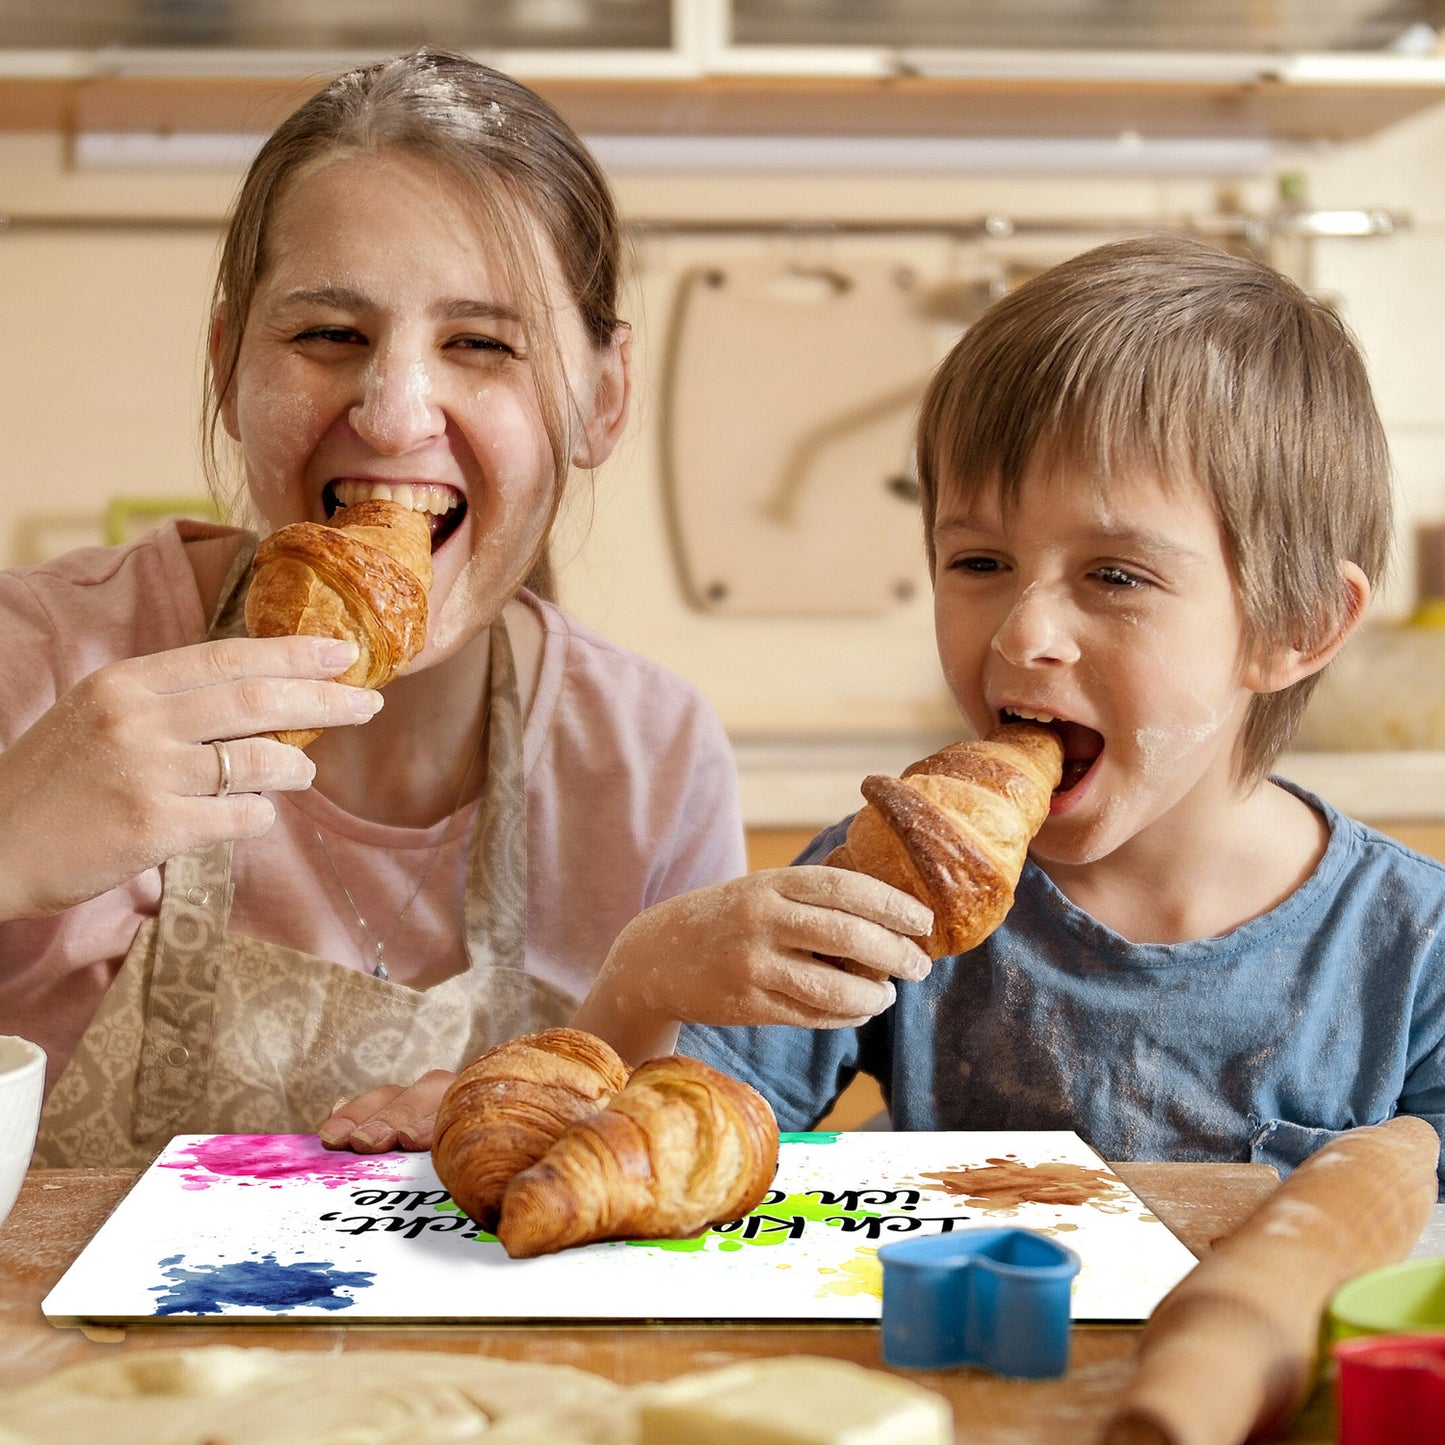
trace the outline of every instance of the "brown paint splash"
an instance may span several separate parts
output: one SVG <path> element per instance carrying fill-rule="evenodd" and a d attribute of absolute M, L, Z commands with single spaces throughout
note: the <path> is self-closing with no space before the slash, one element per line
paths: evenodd
<path fill-rule="evenodd" d="M 1123 1188 L 1120 1180 L 1109 1172 L 1072 1163 L 1058 1162 L 1030 1165 L 1007 1159 L 989 1159 L 985 1166 L 923 1174 L 923 1179 L 936 1182 L 924 1188 L 938 1188 L 949 1195 L 965 1197 L 993 1209 L 1012 1208 L 1027 1202 L 1063 1205 L 1081 1205 L 1112 1197 Z"/>

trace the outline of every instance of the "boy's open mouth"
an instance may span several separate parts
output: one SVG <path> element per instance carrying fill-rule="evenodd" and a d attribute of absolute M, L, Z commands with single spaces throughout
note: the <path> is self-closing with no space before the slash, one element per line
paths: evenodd
<path fill-rule="evenodd" d="M 327 484 L 323 494 L 323 503 L 329 520 L 342 507 L 373 499 L 387 500 L 427 515 L 431 534 L 431 548 L 434 553 L 457 528 L 467 512 L 466 498 L 456 489 L 447 485 L 431 483 L 411 485 L 352 480 L 337 480 Z"/>
<path fill-rule="evenodd" d="M 1005 709 L 1000 712 L 1001 722 L 1028 721 L 1037 722 L 1051 727 L 1060 738 L 1064 751 L 1062 778 L 1054 792 L 1065 793 L 1074 788 L 1089 771 L 1104 749 L 1104 738 L 1099 732 L 1084 725 L 1041 712 Z"/>

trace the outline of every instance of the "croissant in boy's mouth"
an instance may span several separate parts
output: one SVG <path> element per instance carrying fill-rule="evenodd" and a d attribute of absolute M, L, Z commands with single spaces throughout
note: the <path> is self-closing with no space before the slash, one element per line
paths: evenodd
<path fill-rule="evenodd" d="M 873 774 L 861 784 L 867 805 L 854 817 L 843 843 L 822 860 L 827 864 L 866 873 L 909 893 L 933 909 L 935 927 L 922 946 L 935 959 L 974 948 L 998 927 L 1010 908 L 1030 843 L 1048 815 L 1051 795 L 1061 781 L 1065 754 L 1058 733 L 1048 725 L 1009 721 L 984 739 L 955 743 L 908 767 L 900 779 Z"/>

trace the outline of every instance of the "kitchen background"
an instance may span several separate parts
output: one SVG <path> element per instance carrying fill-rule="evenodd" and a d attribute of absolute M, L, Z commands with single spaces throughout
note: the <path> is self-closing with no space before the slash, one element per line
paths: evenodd
<path fill-rule="evenodd" d="M 815 827 L 853 809 L 864 772 L 897 769 L 958 729 L 936 669 L 906 442 L 911 410 L 928 369 L 990 297 L 1039 266 L 1115 234 L 1178 224 L 1268 256 L 1334 302 L 1364 342 L 1396 458 L 1401 509 L 1397 566 L 1369 631 L 1311 716 L 1307 737 L 1283 770 L 1425 848 L 1445 852 L 1445 640 L 1428 595 L 1445 588 L 1445 2 L 1422 0 L 418 0 L 0 0 L 0 495 L 0 564 L 20 564 L 131 532 L 201 499 L 197 417 L 205 310 L 220 221 L 257 136 L 341 64 L 427 40 L 469 50 L 533 82 L 595 142 L 634 228 L 631 297 L 640 379 L 635 418 L 619 454 L 577 493 L 558 542 L 564 601 L 587 621 L 697 681 L 718 707 L 738 750 L 755 863 L 782 862 Z"/>

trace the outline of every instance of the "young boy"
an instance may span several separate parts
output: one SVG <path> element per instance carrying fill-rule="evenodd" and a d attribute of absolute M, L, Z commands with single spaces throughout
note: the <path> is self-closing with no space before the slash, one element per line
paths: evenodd
<path fill-rule="evenodd" d="M 962 339 L 935 375 L 921 411 L 918 452 L 940 662 L 965 719 L 980 735 L 1010 716 L 1050 721 L 1065 742 L 1066 769 L 1004 925 L 976 949 L 923 970 L 856 929 L 884 930 L 884 917 L 830 923 L 856 935 L 831 948 L 817 913 L 850 913 L 857 901 L 760 908 L 781 885 L 767 873 L 665 903 L 629 925 L 579 1021 L 604 1030 L 640 1030 L 667 1011 L 708 1024 L 788 1020 L 776 979 L 835 977 L 832 1017 L 820 984 L 813 1027 L 686 1027 L 679 1046 L 756 1085 L 774 1104 L 784 1130 L 811 1127 L 860 1069 L 879 1079 L 896 1129 L 1075 1129 L 1107 1158 L 1264 1161 L 1286 1172 L 1338 1132 L 1405 1112 L 1445 1125 L 1445 870 L 1269 773 L 1323 668 L 1356 627 L 1385 561 L 1392 529 L 1388 453 L 1360 355 L 1338 318 L 1266 266 L 1177 236 L 1108 244 L 1054 268 L 997 303 Z M 855 981 L 891 994 L 895 986 L 815 962 L 809 953 L 839 953 L 898 976 L 895 1001 L 861 1025 L 845 1019 Z M 753 995 L 705 996 L 709 951 L 733 958 L 723 977 L 761 980 Z M 842 823 L 819 836 L 798 862 L 821 860 L 845 833 Z"/>
<path fill-rule="evenodd" d="M 929 931 L 928 909 L 872 878 L 817 864 L 845 834 L 846 821 L 820 835 L 795 865 L 715 885 L 649 908 L 624 928 L 575 1023 L 605 1036 L 634 1062 L 678 1044 L 761 1089 L 787 1130 L 812 1127 L 859 1070 L 879 1079 L 896 1129 L 1075 1129 L 1107 1159 L 1261 1160 L 1286 1172 L 1340 1131 L 1410 1112 L 1445 1126 L 1445 870 L 1268 772 L 1291 736 L 1321 670 L 1358 625 L 1390 548 L 1391 510 L 1388 454 L 1360 355 L 1338 319 L 1268 267 L 1180 237 L 1155 237 L 1103 246 L 1052 269 L 1001 300 L 967 332 L 933 378 L 920 415 L 918 456 L 940 661 L 963 716 L 981 734 L 1009 716 L 1048 719 L 1065 743 L 1066 769 L 1002 927 L 970 953 L 929 963 L 912 939 Z M 423 1148 L 442 1081 L 430 1080 L 398 1100 Z"/>

